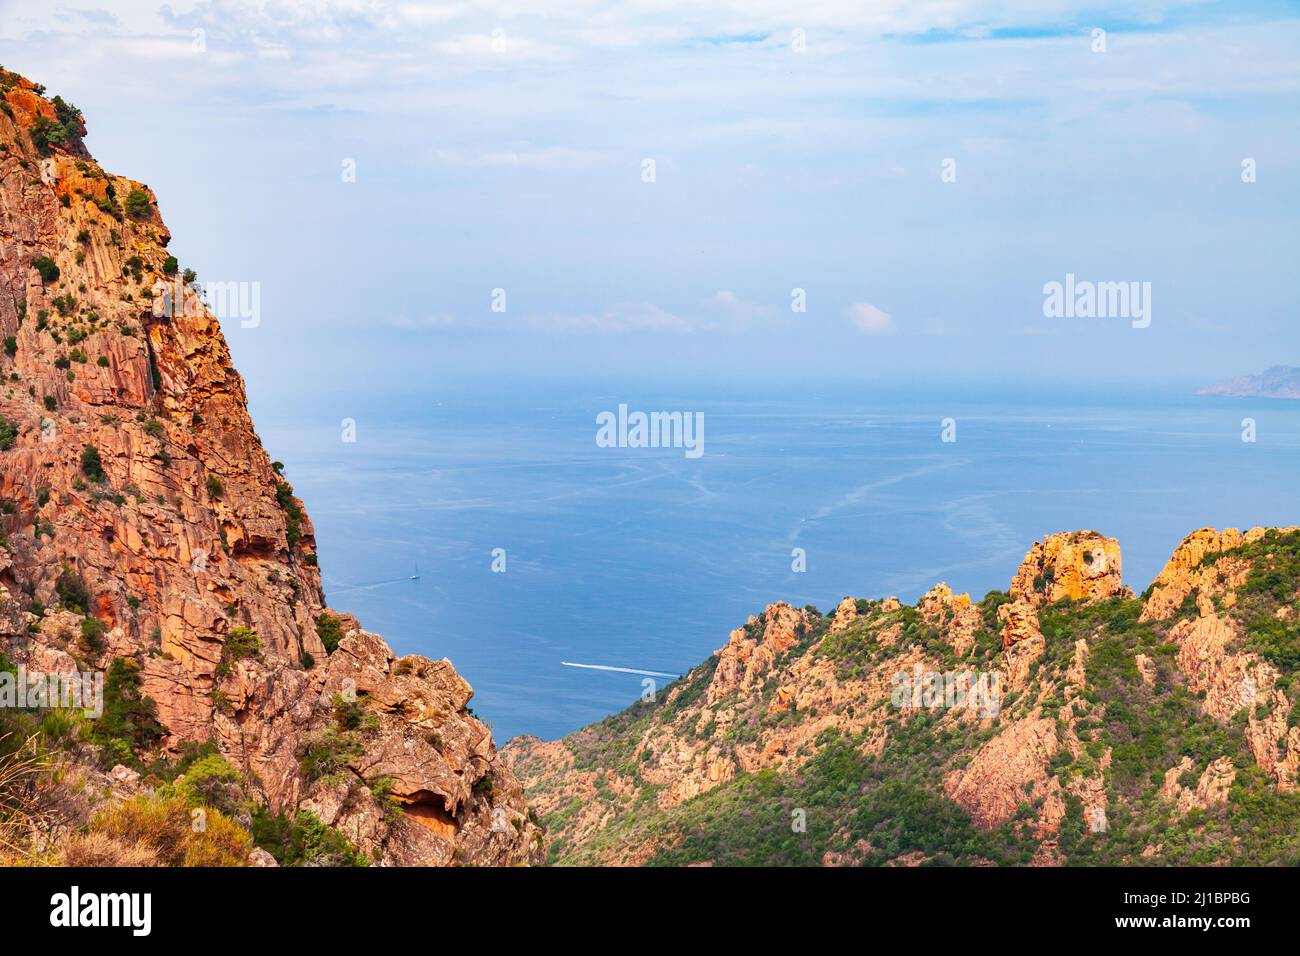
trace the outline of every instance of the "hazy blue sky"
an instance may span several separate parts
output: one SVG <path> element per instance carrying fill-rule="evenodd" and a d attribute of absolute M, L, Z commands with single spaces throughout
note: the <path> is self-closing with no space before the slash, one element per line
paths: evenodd
<path fill-rule="evenodd" d="M 72 100 L 88 117 L 90 147 L 104 166 L 152 185 L 175 237 L 171 248 L 204 279 L 261 282 L 262 325 L 226 328 L 258 408 L 308 393 L 467 379 L 498 390 L 515 377 L 631 376 L 795 386 L 810 379 L 1200 383 L 1299 360 L 1300 18 L 1295 3 L 1152 2 L 1111 6 L 1067 2 L 640 2 L 238 2 L 0 3 L 0 61 Z M 1070 272 L 1088 280 L 1152 282 L 1151 324 L 1043 317 L 1043 285 Z M 506 289 L 507 313 L 490 311 L 492 289 Z M 793 288 L 806 289 L 807 313 L 791 313 Z M 1257 162 L 1257 183 L 1240 181 L 1244 158 Z M 356 183 L 342 181 L 343 160 L 356 160 Z M 956 182 L 940 179 L 946 158 L 956 160 Z M 1094 52 L 1094 28 L 1106 30 L 1106 52 Z M 643 182 L 644 159 L 655 161 L 656 182 Z"/>

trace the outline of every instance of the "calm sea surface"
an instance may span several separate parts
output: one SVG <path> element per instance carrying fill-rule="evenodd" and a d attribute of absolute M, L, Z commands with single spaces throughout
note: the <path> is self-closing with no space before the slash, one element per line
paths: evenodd
<path fill-rule="evenodd" d="M 1006 585 L 1031 542 L 1050 531 L 1091 528 L 1121 539 L 1126 582 L 1143 590 L 1184 534 L 1198 527 L 1300 523 L 1300 402 L 1201 398 L 1153 393 L 1130 397 L 921 392 L 771 390 L 753 393 L 574 386 L 521 389 L 505 398 L 454 390 L 366 398 L 304 409 L 296 418 L 258 419 L 266 445 L 305 502 L 315 524 L 328 600 L 383 635 L 397 652 L 450 658 L 477 691 L 472 706 L 501 742 L 520 732 L 552 739 L 620 709 L 640 695 L 642 678 L 636 674 L 565 667 L 561 661 L 679 673 L 701 661 L 750 615 L 776 599 L 831 608 L 843 595 L 915 598 L 940 579 L 976 598 Z M 679 449 L 617 449 L 596 447 L 596 415 L 624 403 L 635 409 L 704 412 L 704 455 L 692 461 Z M 956 442 L 941 441 L 941 420 L 956 419 Z M 340 440 L 345 416 L 357 420 L 355 443 Z M 1256 420 L 1257 442 L 1241 441 L 1245 416 Z M 806 552 L 806 572 L 791 571 L 794 548 Z M 493 549 L 505 550 L 506 573 L 493 573 Z"/>

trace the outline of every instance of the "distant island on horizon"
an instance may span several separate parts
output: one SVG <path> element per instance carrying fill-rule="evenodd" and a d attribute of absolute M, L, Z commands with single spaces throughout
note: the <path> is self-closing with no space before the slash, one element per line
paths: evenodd
<path fill-rule="evenodd" d="M 1197 395 L 1210 395 L 1232 397 L 1258 397 L 1288 399 L 1300 399 L 1300 367 L 1278 365 L 1273 366 L 1258 374 L 1240 376 L 1227 382 L 1208 386 L 1198 390 Z"/>

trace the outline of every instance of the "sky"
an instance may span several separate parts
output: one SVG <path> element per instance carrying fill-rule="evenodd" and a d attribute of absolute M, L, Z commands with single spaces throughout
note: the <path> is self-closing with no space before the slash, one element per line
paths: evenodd
<path fill-rule="evenodd" d="M 380 394 L 437 382 L 507 394 L 514 383 L 638 379 L 796 389 L 820 382 L 1193 388 L 1279 363 L 1299 364 L 1300 8 L 1295 3 L 1141 2 L 804 2 L 668 0 L 408 3 L 363 0 L 76 3 L 0 0 L 0 62 L 66 97 L 86 113 L 89 147 L 105 168 L 150 184 L 173 235 L 172 251 L 203 280 L 258 284 L 258 322 L 222 321 L 258 415 L 345 391 Z M 1119 318 L 1045 317 L 1045 283 L 1086 281 L 1150 283 L 1148 327 Z"/>

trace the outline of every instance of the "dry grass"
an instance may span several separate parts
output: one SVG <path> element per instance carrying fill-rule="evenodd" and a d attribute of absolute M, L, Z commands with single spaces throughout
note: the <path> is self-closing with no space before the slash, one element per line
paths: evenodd
<path fill-rule="evenodd" d="M 34 861 L 36 854 L 32 845 L 35 834 L 48 828 L 48 804 L 45 799 L 51 779 L 49 758 L 39 746 L 37 736 L 33 735 L 11 749 L 4 745 L 13 743 L 10 735 L 0 737 L 0 857 L 14 863 Z"/>
<path fill-rule="evenodd" d="M 94 843 L 71 841 L 65 846 L 65 852 L 90 854 L 94 852 L 113 853 L 152 854 L 156 866 L 245 866 L 252 845 L 247 832 L 216 810 L 206 809 L 200 822 L 196 822 L 191 809 L 182 799 L 138 796 L 103 810 L 92 822 L 88 837 L 105 838 Z M 124 863 L 103 865 L 133 865 Z"/>
<path fill-rule="evenodd" d="M 152 847 L 139 843 L 131 843 L 105 833 L 93 832 L 73 836 L 60 847 L 59 862 L 63 866 L 84 867 L 150 867 L 160 865 L 159 855 Z"/>

